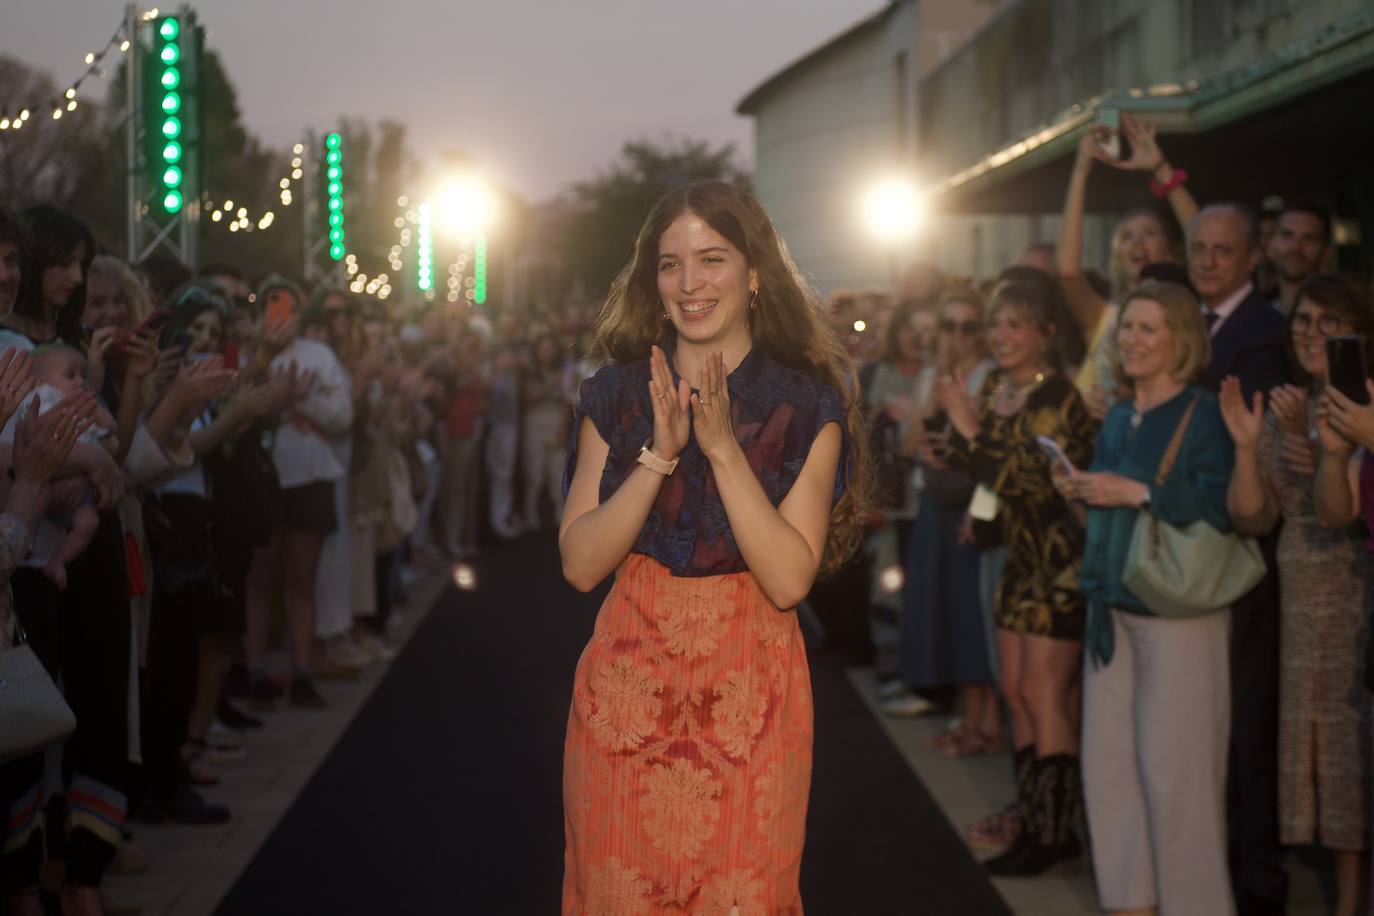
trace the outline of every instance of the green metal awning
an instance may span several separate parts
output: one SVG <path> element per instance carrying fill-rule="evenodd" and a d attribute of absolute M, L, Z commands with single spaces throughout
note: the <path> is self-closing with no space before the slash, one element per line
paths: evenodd
<path fill-rule="evenodd" d="M 1108 91 L 1079 102 L 1036 131 L 933 183 L 931 192 L 941 206 L 957 209 L 960 199 L 987 197 L 999 186 L 1021 175 L 1037 171 L 1075 153 L 1079 128 L 1096 119 L 1100 109 L 1109 108 L 1144 115 L 1157 124 L 1161 135 L 1204 135 L 1264 113 L 1355 76 L 1374 71 L 1374 6 L 1351 14 L 1249 65 L 1201 81 Z M 1371 122 L 1369 101 L 1349 113 L 1358 120 Z M 1055 188 L 1055 195 L 1062 193 L 1062 184 Z"/>

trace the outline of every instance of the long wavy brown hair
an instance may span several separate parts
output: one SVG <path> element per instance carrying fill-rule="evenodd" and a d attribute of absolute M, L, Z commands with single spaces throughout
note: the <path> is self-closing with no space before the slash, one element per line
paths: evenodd
<path fill-rule="evenodd" d="M 748 266 L 757 272 L 759 292 L 749 316 L 751 340 L 772 359 L 837 389 L 842 395 L 854 471 L 842 496 L 833 506 L 819 573 L 831 573 L 859 548 L 872 511 L 870 457 L 857 375 L 848 354 L 823 317 L 820 301 L 803 279 L 778 232 L 758 201 L 743 189 L 722 181 L 698 181 L 666 194 L 651 211 L 637 236 L 633 256 L 615 279 L 595 324 L 589 357 L 596 363 L 636 361 L 649 358 L 651 346 L 670 344 L 677 332 L 665 318 L 657 283 L 659 239 L 675 219 L 689 212 L 699 217 L 744 254 Z"/>

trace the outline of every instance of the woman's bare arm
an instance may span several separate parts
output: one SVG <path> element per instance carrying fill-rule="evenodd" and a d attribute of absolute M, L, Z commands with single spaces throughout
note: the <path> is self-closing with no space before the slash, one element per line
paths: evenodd
<path fill-rule="evenodd" d="M 599 501 L 600 479 L 610 450 L 589 418 L 584 418 L 579 432 L 577 460 L 559 532 L 559 543 L 564 576 L 571 585 L 583 592 L 591 591 L 625 560 L 639 535 L 664 481 L 665 476 L 639 465 L 605 503 Z"/>

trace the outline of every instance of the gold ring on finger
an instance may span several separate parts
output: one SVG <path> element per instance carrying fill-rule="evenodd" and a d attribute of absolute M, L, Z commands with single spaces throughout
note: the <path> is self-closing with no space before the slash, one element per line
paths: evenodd
<path fill-rule="evenodd" d="M 711 401 L 703 399 L 700 402 L 702 406 L 710 406 Z"/>

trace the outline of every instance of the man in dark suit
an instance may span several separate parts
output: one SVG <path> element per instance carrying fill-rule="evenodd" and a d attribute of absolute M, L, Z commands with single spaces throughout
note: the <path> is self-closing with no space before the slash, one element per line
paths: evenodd
<path fill-rule="evenodd" d="M 1232 718 L 1228 778 L 1229 857 L 1239 916 L 1265 916 L 1284 913 L 1287 884 L 1278 837 L 1278 735 L 1279 599 L 1274 552 L 1275 536 L 1261 540 L 1269 569 L 1265 579 L 1233 608 L 1231 647 Z M 1255 391 L 1266 391 L 1287 381 L 1286 319 L 1254 286 L 1250 278 L 1261 257 L 1256 220 L 1248 209 L 1236 204 L 1216 204 L 1200 210 L 1188 226 L 1188 274 L 1201 299 L 1212 342 L 1212 357 L 1206 381 L 1214 390 L 1227 375 L 1238 376 L 1248 402 Z"/>

